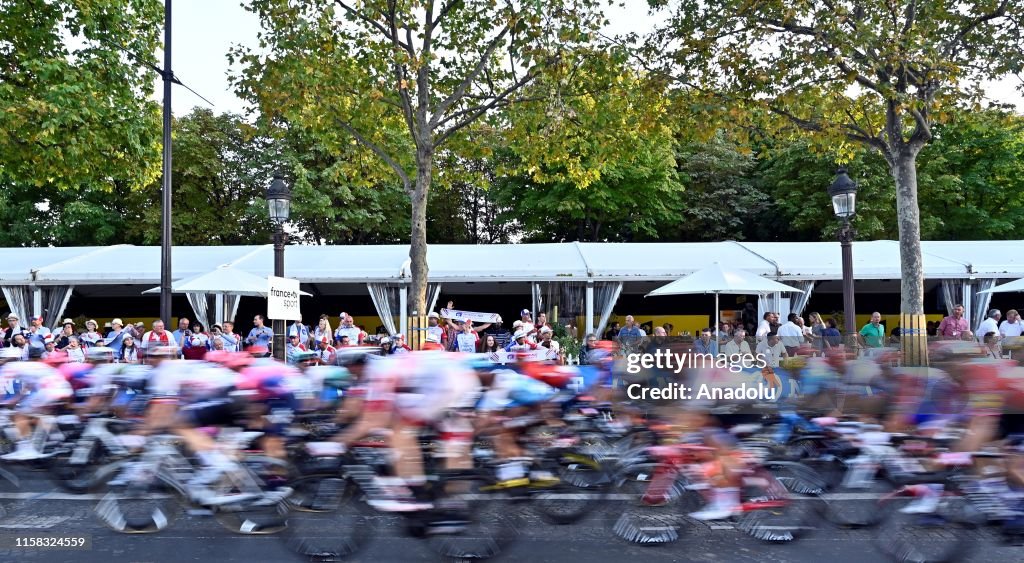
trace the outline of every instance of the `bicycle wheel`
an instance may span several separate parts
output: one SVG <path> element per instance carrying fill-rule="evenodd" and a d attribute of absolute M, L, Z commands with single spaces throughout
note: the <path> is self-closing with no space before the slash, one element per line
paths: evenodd
<path fill-rule="evenodd" d="M 289 485 L 295 478 L 296 473 L 294 467 L 288 462 L 264 455 L 248 455 L 243 462 L 252 477 L 259 478 L 260 498 L 218 506 L 214 513 L 216 520 L 224 527 L 232 532 L 248 535 L 264 535 L 277 533 L 287 528 L 289 508 L 286 500 L 294 491 Z M 229 474 L 224 474 L 220 483 L 213 485 L 212 488 L 226 494 L 241 492 Z"/>
<path fill-rule="evenodd" d="M 495 558 L 507 550 L 516 540 L 522 527 L 521 506 L 516 499 L 481 491 L 486 484 L 479 476 L 444 478 L 439 485 L 452 493 L 436 502 L 436 509 L 413 516 L 410 524 L 416 531 L 427 534 L 429 548 L 448 561 L 480 561 Z"/>
<path fill-rule="evenodd" d="M 0 492 L 8 493 L 16 491 L 20 489 L 20 481 L 17 476 L 1 468 L 0 469 Z M 4 503 L 0 502 L 0 520 L 7 516 L 8 512 L 4 505 Z"/>
<path fill-rule="evenodd" d="M 84 462 L 76 463 L 72 461 L 75 452 L 74 448 L 56 455 L 52 460 L 50 467 L 50 474 L 59 487 L 73 493 L 86 493 L 95 486 L 97 470 L 112 461 L 104 445 L 97 440 L 93 440 L 87 447 L 89 448 L 87 456 Z"/>
<path fill-rule="evenodd" d="M 899 509 L 909 505 L 909 497 L 897 497 L 885 500 L 880 505 L 880 511 L 884 514 L 885 522 L 874 536 L 877 547 L 891 559 L 898 562 L 932 563 L 955 562 L 965 560 L 972 549 L 980 543 L 977 536 L 977 531 L 984 520 L 982 515 L 963 496 L 950 496 L 942 498 L 935 512 L 928 514 L 902 514 Z"/>
<path fill-rule="evenodd" d="M 558 478 L 549 484 L 542 483 L 537 485 L 531 484 L 533 507 L 547 520 L 556 524 L 567 524 L 579 521 L 594 509 L 604 498 L 611 484 L 611 480 L 599 461 L 593 457 L 579 452 L 572 451 L 559 454 L 541 465 L 550 471 Z"/>
<path fill-rule="evenodd" d="M 888 481 L 881 479 L 875 479 L 868 483 L 854 487 L 847 486 L 841 483 L 822 496 L 822 514 L 827 521 L 838 526 L 849 528 L 871 528 L 877 526 L 883 520 L 883 515 L 879 508 L 879 500 L 894 490 L 894 486 Z"/>
<path fill-rule="evenodd" d="M 813 469 L 799 463 L 779 461 L 769 461 L 764 463 L 764 467 L 790 492 L 803 495 L 821 495 L 827 490 L 826 478 Z"/>
<path fill-rule="evenodd" d="M 294 492 L 286 501 L 294 511 L 289 517 L 288 527 L 281 535 L 289 549 L 309 561 L 326 562 L 340 561 L 360 551 L 369 543 L 376 525 L 373 511 L 366 505 L 361 493 L 354 483 L 344 480 L 335 474 L 306 476 L 293 483 Z"/>
<path fill-rule="evenodd" d="M 100 468 L 97 472 L 97 488 L 103 495 L 95 507 L 96 515 L 102 523 L 117 532 L 129 534 L 155 533 L 166 529 L 182 512 L 182 500 L 177 489 L 161 475 L 134 476 L 125 483 L 111 484 L 111 482 L 130 467 L 123 461 Z"/>
<path fill-rule="evenodd" d="M 686 481 L 678 477 L 668 484 L 654 484 L 660 466 L 656 463 L 645 463 L 631 466 L 620 471 L 615 477 L 611 504 L 620 514 L 613 525 L 613 532 L 623 540 L 641 545 L 661 545 L 677 541 L 685 530 L 694 529 L 694 521 L 687 515 L 701 508 L 703 500 L 697 492 L 686 489 Z M 652 486 L 665 488 L 664 494 L 657 499 L 651 498 Z"/>
<path fill-rule="evenodd" d="M 798 499 L 789 494 L 784 485 L 767 470 L 762 468 L 754 471 L 752 475 L 744 478 L 744 485 L 741 498 L 748 499 L 743 505 L 743 512 L 738 518 L 738 528 L 758 540 L 773 543 L 784 543 L 796 540 L 815 528 L 816 517 L 813 499 Z"/>

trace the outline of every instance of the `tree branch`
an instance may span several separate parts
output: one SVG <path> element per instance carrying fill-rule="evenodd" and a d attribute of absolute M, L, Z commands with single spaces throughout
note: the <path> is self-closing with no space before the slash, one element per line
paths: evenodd
<path fill-rule="evenodd" d="M 914 145 L 918 148 L 922 147 L 933 138 L 928 117 L 928 111 L 926 107 L 922 112 L 915 108 L 911 107 L 909 111 L 915 120 L 916 126 L 910 138 L 910 143 Z"/>
<path fill-rule="evenodd" d="M 970 21 L 943 47 L 942 51 L 944 58 L 950 58 L 958 52 L 958 46 L 965 37 L 979 26 L 987 22 L 1005 15 L 1009 0 L 1003 0 L 995 10 L 989 13 L 978 16 Z"/>
<path fill-rule="evenodd" d="M 462 5 L 462 0 L 450 0 L 445 4 L 443 5 L 436 18 L 431 21 L 428 19 L 430 23 L 426 32 L 428 34 L 433 31 L 449 13 L 456 7 Z"/>
<path fill-rule="evenodd" d="M 385 26 L 364 13 L 356 9 L 343 0 L 335 0 L 335 3 L 342 7 L 344 10 L 375 29 L 387 39 L 397 44 L 405 50 L 411 52 L 413 47 L 405 43 L 392 32 L 389 32 Z"/>
<path fill-rule="evenodd" d="M 408 194 L 412 194 L 412 183 L 408 174 L 397 161 L 393 158 L 382 148 L 365 137 L 345 120 L 338 118 L 334 118 L 340 127 L 350 134 L 361 144 L 373 152 L 392 168 L 402 181 L 404 191 Z"/>
<path fill-rule="evenodd" d="M 410 133 L 414 139 L 417 139 L 415 121 L 413 115 L 412 102 L 408 90 L 408 84 L 404 67 L 399 60 L 399 53 L 400 41 L 398 37 L 396 6 L 395 0 L 388 0 L 388 12 L 385 14 L 392 37 L 392 43 L 395 48 L 393 67 L 396 82 L 395 86 L 400 96 L 403 116 Z M 412 59 L 416 57 L 410 47 L 407 51 Z"/>
<path fill-rule="evenodd" d="M 431 129 L 437 128 L 439 120 L 450 108 L 462 98 L 468 88 L 476 79 L 489 61 L 497 47 L 510 29 L 510 25 L 506 25 L 489 43 L 485 49 L 476 65 L 472 70 L 460 83 L 454 91 L 444 100 L 440 103 L 433 113 L 431 120 Z M 532 72 L 527 74 L 532 81 Z"/>
<path fill-rule="evenodd" d="M 538 73 L 534 72 L 528 72 L 524 77 L 507 88 L 501 93 L 488 102 L 468 111 L 459 112 L 467 115 L 437 136 L 435 142 L 435 146 L 439 146 L 452 135 L 459 130 L 467 126 L 477 119 L 485 113 L 501 104 L 507 103 L 507 100 L 510 95 L 519 90 L 535 79 Z M 440 127 L 443 123 L 451 122 L 452 119 L 446 119 L 437 125 Z"/>

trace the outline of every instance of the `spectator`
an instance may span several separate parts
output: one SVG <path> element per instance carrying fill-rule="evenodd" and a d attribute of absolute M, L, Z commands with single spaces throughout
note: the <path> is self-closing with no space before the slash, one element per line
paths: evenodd
<path fill-rule="evenodd" d="M 211 340 L 211 350 L 221 352 L 226 351 L 226 347 L 224 341 L 224 339 L 220 333 L 217 333 Z"/>
<path fill-rule="evenodd" d="M 269 349 L 271 343 L 274 335 L 272 329 L 264 325 L 265 320 L 262 315 L 255 315 L 254 320 L 254 326 L 250 331 L 245 341 L 248 347 L 256 347 Z"/>
<path fill-rule="evenodd" d="M 355 326 L 353 317 L 342 311 L 340 318 L 341 323 L 335 332 L 334 336 L 334 340 L 343 346 L 356 344 L 357 345 L 362 343 L 361 337 L 361 330 Z M 341 344 L 342 336 L 348 336 L 349 340 L 349 344 Z"/>
<path fill-rule="evenodd" d="M 436 333 L 428 333 L 425 338 L 425 342 L 422 349 L 425 350 L 444 350 L 443 346 L 440 339 L 441 338 L 439 334 L 435 332 Z"/>
<path fill-rule="evenodd" d="M 392 339 L 388 336 L 383 336 L 379 341 L 379 345 L 381 349 L 381 355 L 383 356 L 392 355 L 394 352 L 394 348 Z"/>
<path fill-rule="evenodd" d="M 813 312 L 809 314 L 810 330 L 809 341 L 820 356 L 824 352 L 825 344 L 823 336 L 823 331 L 827 328 L 819 313 Z"/>
<path fill-rule="evenodd" d="M 871 316 L 870 322 L 865 325 L 858 334 L 858 341 L 863 347 L 876 349 L 881 348 L 885 345 L 886 332 L 883 324 L 881 324 L 881 316 L 879 312 L 873 312 Z"/>
<path fill-rule="evenodd" d="M 674 331 L 674 327 L 675 326 L 670 323 L 664 323 L 663 325 L 664 331 L 665 329 L 666 336 L 670 337 L 673 336 Z"/>
<path fill-rule="evenodd" d="M 165 331 L 164 322 L 158 319 L 152 323 L 152 330 L 145 333 L 140 344 L 143 351 L 147 351 L 152 348 L 159 347 L 164 347 L 173 345 L 174 340 L 172 334 Z"/>
<path fill-rule="evenodd" d="M 203 347 L 209 349 L 209 335 L 202 324 L 196 321 L 191 327 L 192 336 L 197 336 L 201 339 Z"/>
<path fill-rule="evenodd" d="M 769 333 L 765 340 L 758 344 L 756 350 L 757 354 L 763 357 L 768 367 L 779 368 L 781 359 L 789 357 L 789 355 L 782 343 L 780 337 L 777 333 Z"/>
<path fill-rule="evenodd" d="M 23 334 L 27 331 L 20 325 L 20 318 L 14 313 L 10 313 L 7 318 L 8 324 L 8 328 L 0 332 L 3 336 L 3 346 L 11 346 L 11 342 L 15 334 Z"/>
<path fill-rule="evenodd" d="M 646 354 L 647 353 L 655 354 L 660 349 L 668 350 L 667 344 L 668 340 L 667 334 L 664 328 L 659 326 L 653 329 L 653 335 L 650 339 L 645 349 Z"/>
<path fill-rule="evenodd" d="M 714 340 L 711 330 L 708 328 L 703 329 L 699 338 L 694 341 L 693 352 L 696 354 L 709 354 L 717 356 L 719 348 L 718 342 Z"/>
<path fill-rule="evenodd" d="M 803 331 L 801 327 L 797 322 L 799 316 L 794 313 L 790 313 L 786 323 L 780 326 L 777 333 L 788 355 L 792 356 L 796 355 L 798 349 L 804 340 Z"/>
<path fill-rule="evenodd" d="M 85 361 L 85 356 L 80 344 L 78 336 L 71 336 L 69 339 L 69 344 L 66 350 L 69 362 L 80 363 Z"/>
<path fill-rule="evenodd" d="M 118 363 L 139 364 L 139 348 L 136 346 L 134 337 L 130 334 L 124 334 L 122 338 L 122 343 L 117 356 Z"/>
<path fill-rule="evenodd" d="M 515 352 L 525 352 L 534 350 L 538 347 L 537 344 L 531 341 L 526 338 L 527 334 L 523 329 L 521 329 L 514 333 L 512 341 L 506 347 L 506 351 Z"/>
<path fill-rule="evenodd" d="M 240 351 L 241 336 L 233 331 L 233 321 L 224 321 L 222 324 L 222 334 L 221 336 L 224 342 L 224 346 L 225 350 L 235 352 Z"/>
<path fill-rule="evenodd" d="M 937 337 L 938 324 L 933 321 L 928 321 L 926 324 L 926 332 L 928 337 Z"/>
<path fill-rule="evenodd" d="M 779 312 L 773 312 L 770 323 L 770 332 L 776 333 L 781 326 L 781 321 L 780 323 L 781 315 Z"/>
<path fill-rule="evenodd" d="M 756 341 L 760 343 L 765 340 L 768 334 L 772 331 L 771 328 L 772 320 L 774 313 L 770 312 L 764 312 L 762 321 L 759 324 L 755 334 Z"/>
<path fill-rule="evenodd" d="M 999 332 L 1003 338 L 1008 338 L 1021 336 L 1024 331 L 1022 328 L 1022 324 L 1019 313 L 1014 308 L 1007 311 L 1006 319 L 999 325 Z"/>
<path fill-rule="evenodd" d="M 538 331 L 544 327 L 553 328 L 547 321 L 546 313 L 540 312 L 542 313 L 538 313 L 536 327 Z"/>
<path fill-rule="evenodd" d="M 495 353 L 499 351 L 498 345 L 495 336 L 492 334 L 487 334 L 481 347 L 481 352 L 488 353 Z"/>
<path fill-rule="evenodd" d="M 288 342 L 286 346 L 286 358 L 291 359 L 296 352 L 303 352 L 308 351 L 308 349 L 301 339 L 301 333 L 298 331 L 291 331 L 288 336 Z"/>
<path fill-rule="evenodd" d="M 30 358 L 30 347 L 25 333 L 15 333 L 11 341 L 11 347 L 20 350 L 20 356 L 22 361 L 28 361 Z"/>
<path fill-rule="evenodd" d="M 67 348 L 69 344 L 69 338 L 75 335 L 75 324 L 73 320 L 67 317 L 63 322 L 62 332 L 56 337 L 55 346 L 56 350 L 63 350 Z"/>
<path fill-rule="evenodd" d="M 413 351 L 407 344 L 405 339 L 404 334 L 400 333 L 395 336 L 394 354 L 402 354 L 407 353 Z M 493 339 L 493 335 L 489 335 L 488 338 Z"/>
<path fill-rule="evenodd" d="M 741 314 L 741 322 L 745 332 L 750 332 L 756 330 L 757 323 L 756 318 L 756 306 L 751 302 L 747 302 Z"/>
<path fill-rule="evenodd" d="M 466 320 L 461 327 L 461 331 L 455 338 L 456 350 L 465 353 L 475 353 L 480 339 L 477 333 L 488 325 L 486 325 L 480 329 L 474 329 L 473 324 L 471 320 Z M 459 328 L 457 325 L 449 320 L 450 327 Z"/>
<path fill-rule="evenodd" d="M 119 355 L 125 333 L 123 326 L 123 322 L 120 318 L 116 318 L 111 321 L 111 331 L 108 332 L 103 342 L 104 346 L 110 347 L 114 352 L 115 359 Z"/>
<path fill-rule="evenodd" d="M 993 359 L 1002 359 L 1002 354 L 998 337 L 998 333 L 990 330 L 983 338 L 983 343 L 986 349 L 986 353 Z"/>
<path fill-rule="evenodd" d="M 138 322 L 133 325 L 129 325 L 130 332 L 137 343 L 140 342 L 145 332 L 145 326 L 143 322 Z"/>
<path fill-rule="evenodd" d="M 330 344 L 330 340 L 327 336 L 323 336 L 317 343 L 318 346 L 316 351 L 318 356 L 318 359 L 321 365 L 334 365 L 336 358 L 336 348 Z"/>
<path fill-rule="evenodd" d="M 308 327 L 300 322 L 302 320 L 296 320 L 288 327 L 287 334 L 289 342 L 291 341 L 291 335 L 294 333 L 298 334 L 301 343 L 306 344 L 310 342 L 310 331 Z"/>
<path fill-rule="evenodd" d="M 189 360 L 203 360 L 208 350 L 207 343 L 203 338 L 202 333 L 194 332 L 189 336 L 185 337 L 184 342 L 185 345 L 182 351 L 183 358 Z"/>
<path fill-rule="evenodd" d="M 737 354 L 748 356 L 752 355 L 749 343 L 746 340 L 746 331 L 743 329 L 738 329 L 734 331 L 733 338 L 722 347 L 722 353 L 731 357 Z"/>
<path fill-rule="evenodd" d="M 342 347 L 350 347 L 354 346 L 351 342 L 349 335 L 348 336 L 347 334 L 342 336 L 339 342 L 341 348 Z"/>
<path fill-rule="evenodd" d="M 524 330 L 527 336 L 533 337 L 533 335 L 537 332 L 537 328 L 532 321 L 531 313 L 528 309 L 524 309 L 520 312 L 522 324 L 522 330 Z"/>
<path fill-rule="evenodd" d="M 581 348 L 579 362 L 581 365 L 585 365 L 589 364 L 589 356 L 591 352 L 597 348 L 597 338 L 595 334 L 592 333 L 587 335 L 584 341 L 584 344 Z"/>
<path fill-rule="evenodd" d="M 101 345 L 103 338 L 99 331 L 99 326 L 96 320 L 90 319 L 85 324 L 87 331 L 79 335 L 80 345 L 84 348 Z"/>
<path fill-rule="evenodd" d="M 548 351 L 548 359 L 552 359 L 561 363 L 560 343 L 552 339 L 553 335 L 553 331 L 550 327 L 545 325 L 540 328 L 540 340 L 538 343 L 538 347 L 546 348 Z"/>
<path fill-rule="evenodd" d="M 312 336 L 314 341 L 318 342 L 325 336 L 333 340 L 333 333 L 329 318 L 326 314 L 321 314 L 319 318 L 317 326 L 314 330 Z"/>
<path fill-rule="evenodd" d="M 192 335 L 190 329 L 189 331 L 190 321 L 188 318 L 182 317 L 184 318 L 179 319 L 177 330 L 173 331 L 172 336 L 175 344 L 179 349 L 184 348 L 185 338 Z"/>
<path fill-rule="evenodd" d="M 986 318 L 979 326 L 975 333 L 983 342 L 989 333 L 995 333 L 995 337 L 997 341 L 1000 339 L 999 324 L 1001 317 L 1001 311 L 994 308 L 988 311 Z"/>
<path fill-rule="evenodd" d="M 822 331 L 823 348 L 837 348 L 842 345 L 842 336 L 837 326 L 837 322 L 835 318 L 829 318 L 827 321 L 827 325 Z"/>
<path fill-rule="evenodd" d="M 618 333 L 618 340 L 627 352 L 636 350 L 640 345 L 643 339 L 646 335 L 642 329 L 637 325 L 632 315 L 627 315 L 625 319 L 625 325 Z"/>
<path fill-rule="evenodd" d="M 938 336 L 944 339 L 951 339 L 956 340 L 960 339 L 963 333 L 969 331 L 969 326 L 967 320 L 963 317 L 964 311 L 963 305 L 958 304 L 953 307 L 953 315 L 945 317 L 940 323 L 937 330 Z"/>
<path fill-rule="evenodd" d="M 55 337 L 51 334 L 44 338 L 44 350 L 41 356 L 41 359 L 46 359 L 52 355 L 57 353 L 55 346 Z"/>
<path fill-rule="evenodd" d="M 44 321 L 42 316 L 31 317 L 31 325 L 26 334 L 29 346 L 41 349 L 45 347 L 44 339 L 51 334 L 50 329 L 42 325 Z"/>
<path fill-rule="evenodd" d="M 722 322 L 719 327 L 718 340 L 718 344 L 723 345 L 730 340 L 732 337 L 733 328 L 731 324 L 727 322 Z"/>
<path fill-rule="evenodd" d="M 428 316 L 428 326 L 426 329 L 426 336 L 428 337 L 432 336 L 436 337 L 436 344 L 440 344 L 443 348 L 447 342 L 447 336 L 445 330 L 439 325 L 440 315 L 435 312 L 431 312 Z"/>
<path fill-rule="evenodd" d="M 612 323 L 610 328 L 605 332 L 603 340 L 613 341 L 611 340 L 618 341 L 618 334 L 620 330 L 620 325 L 617 321 Z"/>

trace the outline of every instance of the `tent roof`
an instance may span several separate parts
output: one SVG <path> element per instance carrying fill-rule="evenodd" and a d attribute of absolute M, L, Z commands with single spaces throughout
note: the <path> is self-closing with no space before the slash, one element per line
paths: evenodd
<path fill-rule="evenodd" d="M 266 277 L 262 277 L 228 265 L 223 265 L 209 272 L 190 278 L 176 281 L 172 283 L 172 293 L 202 293 L 265 297 L 267 293 L 268 281 Z M 145 294 L 160 293 L 161 288 L 157 287 L 143 292 Z M 311 294 L 299 291 L 304 296 L 310 296 Z"/>
<path fill-rule="evenodd" d="M 570 280 L 673 281 L 718 262 L 724 266 L 779 280 L 840 280 L 842 275 L 840 244 L 833 242 L 747 242 L 725 241 L 709 243 L 562 243 L 499 245 L 430 245 L 427 258 L 431 281 L 559 281 Z M 121 245 L 106 247 L 48 248 L 0 248 L 0 283 L 18 285 L 157 285 L 160 277 L 160 248 Z M 355 246 L 288 246 L 286 250 L 286 274 L 307 283 L 335 284 L 408 281 L 411 272 L 407 245 Z M 922 246 L 926 279 L 977 278 L 1024 278 L 1024 257 L 1019 251 L 1024 241 L 923 241 Z M 173 279 L 180 280 L 208 273 L 225 264 L 264 278 L 273 271 L 273 245 L 216 247 L 174 247 L 172 254 Z M 899 244 L 895 241 L 865 241 L 853 243 L 854 273 L 856 279 L 900 279 Z"/>
<path fill-rule="evenodd" d="M 726 294 L 764 294 L 778 292 L 786 292 L 803 293 L 803 291 L 765 278 L 745 270 L 723 268 L 720 264 L 716 263 L 708 267 L 659 288 L 647 294 L 648 297 L 665 295 L 717 293 Z"/>

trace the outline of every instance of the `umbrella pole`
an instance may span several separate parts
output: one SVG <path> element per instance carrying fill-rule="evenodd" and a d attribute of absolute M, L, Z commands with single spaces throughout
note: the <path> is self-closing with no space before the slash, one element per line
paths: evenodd
<path fill-rule="evenodd" d="M 714 313 L 713 318 L 715 322 L 715 337 L 716 347 L 720 340 L 720 320 L 719 295 L 720 295 L 717 291 L 715 294 L 715 309 Z"/>

